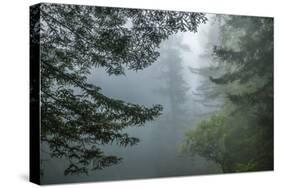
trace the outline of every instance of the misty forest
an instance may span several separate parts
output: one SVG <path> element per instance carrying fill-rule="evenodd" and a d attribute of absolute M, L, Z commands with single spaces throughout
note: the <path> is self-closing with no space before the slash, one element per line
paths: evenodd
<path fill-rule="evenodd" d="M 114 8 L 68 5 L 41 4 L 39 11 L 31 12 L 31 45 L 40 42 L 41 85 L 40 89 L 41 121 L 41 182 L 47 183 L 116 180 L 211 174 L 273 170 L 273 18 L 209 14 L 188 12 Z M 32 19 L 40 13 L 40 23 Z"/>

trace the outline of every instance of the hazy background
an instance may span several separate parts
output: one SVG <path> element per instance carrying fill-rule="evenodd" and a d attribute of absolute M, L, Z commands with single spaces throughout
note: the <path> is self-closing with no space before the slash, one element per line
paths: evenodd
<path fill-rule="evenodd" d="M 208 14 L 209 21 L 205 24 L 199 25 L 198 33 L 179 33 L 171 37 L 166 41 L 161 44 L 160 55 L 157 62 L 145 69 L 137 72 L 127 70 L 125 76 L 110 76 L 102 69 L 93 69 L 90 77 L 88 78 L 89 82 L 101 87 L 104 95 L 129 102 L 149 106 L 156 104 L 161 104 L 164 108 L 163 114 L 155 121 L 146 123 L 143 127 L 139 127 L 129 128 L 125 130 L 131 136 L 139 138 L 140 142 L 135 146 L 123 148 L 114 145 L 106 145 L 103 149 L 105 153 L 114 155 L 124 158 L 120 164 L 109 167 L 102 170 L 89 172 L 89 176 L 83 175 L 64 176 L 63 171 L 67 167 L 67 163 L 62 159 L 57 159 L 49 158 L 47 154 L 41 153 L 43 159 L 46 160 L 43 165 L 44 169 L 44 176 L 42 176 L 42 182 L 53 183 L 66 182 L 112 180 L 177 176 L 205 174 L 218 173 L 219 169 L 213 162 L 209 162 L 202 158 L 192 156 L 187 153 L 183 154 L 180 150 L 184 140 L 185 132 L 194 127 L 196 123 L 210 113 L 216 109 L 209 108 L 197 102 L 198 96 L 193 95 L 203 79 L 197 74 L 191 72 L 189 67 L 196 68 L 207 66 L 212 61 L 209 52 L 218 39 L 217 32 L 217 28 L 213 22 L 215 16 Z"/>

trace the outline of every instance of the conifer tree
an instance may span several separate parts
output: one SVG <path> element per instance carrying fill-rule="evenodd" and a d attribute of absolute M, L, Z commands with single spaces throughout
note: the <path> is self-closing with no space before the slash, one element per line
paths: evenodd
<path fill-rule="evenodd" d="M 131 126 L 143 126 L 145 122 L 154 120 L 161 114 L 162 106 L 158 105 L 147 107 L 138 104 L 134 104 L 108 97 L 102 94 L 101 88 L 93 83 L 89 83 L 87 77 L 95 67 L 103 67 L 109 75 L 125 75 L 125 69 L 140 71 L 155 62 L 159 55 L 159 44 L 173 34 L 187 31 L 196 32 L 199 24 L 205 23 L 207 19 L 204 14 L 166 11 L 114 8 L 68 5 L 40 4 L 38 11 L 34 11 L 31 15 L 31 43 L 40 43 L 41 87 L 41 145 L 47 145 L 51 157 L 63 158 L 70 162 L 64 174 L 86 173 L 90 170 L 101 169 L 121 162 L 121 157 L 105 155 L 100 146 L 107 144 L 116 144 L 123 147 L 134 145 L 140 140 L 125 133 L 124 129 Z M 40 14 L 40 20 L 32 19 L 35 14 Z"/>
<path fill-rule="evenodd" d="M 188 133 L 186 143 L 190 151 L 215 162 L 221 165 L 223 172 L 248 171 L 273 170 L 273 19 L 269 18 L 234 16 L 227 16 L 223 18 L 223 24 L 221 30 L 222 39 L 220 45 L 214 47 L 214 56 L 218 62 L 222 67 L 226 67 L 222 74 L 210 76 L 210 80 L 217 85 L 221 87 L 225 98 L 223 107 L 219 113 L 200 123 L 198 128 Z"/>

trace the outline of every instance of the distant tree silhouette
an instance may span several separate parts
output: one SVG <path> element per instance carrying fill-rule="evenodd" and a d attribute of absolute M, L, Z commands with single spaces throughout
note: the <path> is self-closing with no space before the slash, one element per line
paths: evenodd
<path fill-rule="evenodd" d="M 176 36 L 163 44 L 161 48 L 161 55 L 159 59 L 159 65 L 157 68 L 160 70 L 156 77 L 159 82 L 155 89 L 165 104 L 165 112 L 157 122 L 158 127 L 153 129 L 153 135 L 152 140 L 154 140 L 154 136 L 158 138 L 154 143 L 161 154 L 165 156 L 161 161 L 158 152 L 150 156 L 155 158 L 155 164 L 157 172 L 160 176 L 173 176 L 178 173 L 186 171 L 186 166 L 182 165 L 186 162 L 186 158 L 180 158 L 178 155 L 179 148 L 186 128 L 186 122 L 191 120 L 189 97 L 188 95 L 189 87 L 184 77 L 184 72 L 183 59 L 181 56 L 182 49 L 185 52 L 190 50 L 187 45 L 181 44 L 183 38 Z"/>
<path fill-rule="evenodd" d="M 90 70 L 96 67 L 103 67 L 109 75 L 116 75 L 125 74 L 125 68 L 137 71 L 145 68 L 154 63 L 159 55 L 158 50 L 160 43 L 171 35 L 180 32 L 189 31 L 196 32 L 199 24 L 207 21 L 205 14 L 165 11 L 96 7 L 69 5 L 41 4 L 38 7 L 40 11 L 40 22 L 31 20 L 31 24 L 34 28 L 31 38 L 38 39 L 40 33 L 40 40 L 31 40 L 35 43 L 40 42 L 41 84 L 41 144 L 48 144 L 51 157 L 64 158 L 69 161 L 69 165 L 64 174 L 86 173 L 90 170 L 101 169 L 120 162 L 121 158 L 114 156 L 107 156 L 100 147 L 106 144 L 116 144 L 123 147 L 134 145 L 138 142 L 138 138 L 130 137 L 127 133 L 121 132 L 126 128 L 132 126 L 142 126 L 145 122 L 153 120 L 161 114 L 162 106 L 156 105 L 149 108 L 141 105 L 128 103 L 120 100 L 107 97 L 101 93 L 101 88 L 87 81 Z"/>
<path fill-rule="evenodd" d="M 161 57 L 161 61 L 163 69 L 164 69 L 159 76 L 159 79 L 163 80 L 164 84 L 166 85 L 158 89 L 159 93 L 164 96 L 168 98 L 169 102 L 170 117 L 169 118 L 171 122 L 175 121 L 177 122 L 181 120 L 186 114 L 186 110 L 183 105 L 185 104 L 187 99 L 187 95 L 186 94 L 189 89 L 188 85 L 184 79 L 183 74 L 183 69 L 182 60 L 180 56 L 179 49 L 172 48 L 173 44 L 168 43 L 162 50 L 163 56 Z"/>

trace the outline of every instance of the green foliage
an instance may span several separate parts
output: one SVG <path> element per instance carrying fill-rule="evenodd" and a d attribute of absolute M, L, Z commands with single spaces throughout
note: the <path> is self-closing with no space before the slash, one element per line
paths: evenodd
<path fill-rule="evenodd" d="M 233 71 L 227 72 L 218 78 L 211 80 L 218 84 L 222 84 L 230 86 L 236 83 L 238 89 L 230 90 L 227 94 L 227 98 L 236 108 L 232 115 L 237 118 L 242 117 L 249 120 L 246 125 L 241 124 L 249 128 L 246 131 L 249 136 L 242 141 L 246 142 L 240 146 L 243 147 L 248 147 L 248 152 L 242 153 L 239 160 L 248 159 L 246 163 L 244 160 L 244 167 L 252 167 L 249 169 L 264 170 L 273 169 L 273 18 L 241 17 L 230 17 L 226 23 L 228 34 L 231 35 L 231 31 L 243 33 L 238 37 L 238 48 L 234 49 L 228 46 L 220 47 L 216 48 L 214 51 L 215 56 L 219 58 L 219 60 L 231 66 Z M 248 157 L 250 152 L 256 154 L 249 160 Z M 236 129 L 242 129 L 240 125 L 236 125 Z"/>
<path fill-rule="evenodd" d="M 236 171 L 239 172 L 245 172 L 254 171 L 256 170 L 256 166 L 257 166 L 255 162 L 249 161 L 251 162 L 249 162 L 245 164 L 237 164 L 236 167 Z"/>
<path fill-rule="evenodd" d="M 147 107 L 104 96 L 100 87 L 88 82 L 87 77 L 94 67 L 103 67 L 109 75 L 116 75 L 125 74 L 125 68 L 137 71 L 145 68 L 154 63 L 159 55 L 158 49 L 161 42 L 174 33 L 187 31 L 196 32 L 199 24 L 207 21 L 205 14 L 164 11 L 96 7 L 69 5 L 40 4 L 40 21 L 31 24 L 34 28 L 31 41 L 38 44 L 40 34 L 41 92 L 41 143 L 48 146 L 51 157 L 62 158 L 69 162 L 69 166 L 65 171 L 65 175 L 72 174 L 86 173 L 90 170 L 101 169 L 119 163 L 121 158 L 114 156 L 108 156 L 102 151 L 101 147 L 106 144 L 116 144 L 122 147 L 131 146 L 138 143 L 140 139 L 129 136 L 123 129 L 132 126 L 142 126 L 148 121 L 152 121 L 161 114 L 162 106 L 158 105 Z"/>
<path fill-rule="evenodd" d="M 186 144 L 192 153 L 200 155 L 221 165 L 223 172 L 241 172 L 248 171 L 269 170 L 273 169 L 273 18 L 246 17 L 238 16 L 227 16 L 221 19 L 222 23 L 220 45 L 214 47 L 213 51 L 214 59 L 218 62 L 221 69 L 218 74 L 210 75 L 210 81 L 215 85 L 220 87 L 220 91 L 224 97 L 224 106 L 218 114 L 223 114 L 223 120 L 219 121 L 218 115 L 213 116 L 207 121 L 203 121 L 199 123 L 197 128 L 187 133 Z"/>
<path fill-rule="evenodd" d="M 216 115 L 218 116 L 213 116 L 208 120 L 204 120 L 200 122 L 195 130 L 188 131 L 186 134 L 186 141 L 185 143 L 186 147 L 186 151 L 188 151 L 194 154 L 197 154 L 209 160 L 213 161 L 222 166 L 223 169 L 227 168 L 226 167 L 226 149 L 225 142 L 227 135 L 227 130 L 228 128 L 225 123 L 227 118 L 221 115 L 220 116 Z"/>

